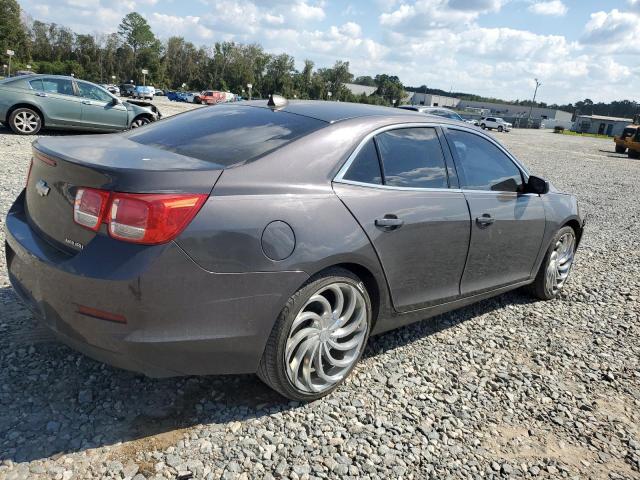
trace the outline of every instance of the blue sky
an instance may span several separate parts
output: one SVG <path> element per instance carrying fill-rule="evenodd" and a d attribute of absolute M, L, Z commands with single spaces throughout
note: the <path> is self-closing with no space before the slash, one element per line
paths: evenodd
<path fill-rule="evenodd" d="M 115 31 L 122 17 L 134 9 L 144 15 L 160 38 L 179 35 L 199 45 L 209 46 L 220 40 L 261 43 L 270 53 L 291 53 L 300 65 L 305 58 L 313 60 L 318 67 L 329 66 L 339 59 L 349 61 L 355 75 L 396 74 L 407 85 L 423 85 L 509 99 L 531 98 L 535 76 L 542 82 L 538 98 L 549 103 L 573 102 L 588 97 L 595 101 L 628 98 L 634 101 L 640 86 L 640 0 L 343 0 L 19 0 L 25 13 L 36 19 L 66 25 L 81 33 L 107 33 Z"/>

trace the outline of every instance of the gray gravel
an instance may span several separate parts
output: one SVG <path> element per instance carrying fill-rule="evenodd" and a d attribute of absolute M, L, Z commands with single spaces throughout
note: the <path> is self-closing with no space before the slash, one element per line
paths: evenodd
<path fill-rule="evenodd" d="M 558 187 L 578 195 L 590 221 L 570 282 L 559 300 L 537 303 L 518 291 L 371 339 L 364 359 L 344 386 L 327 398 L 308 405 L 285 402 L 252 376 L 189 378 L 155 380 L 102 365 L 51 340 L 19 303 L 8 284 L 3 257 L 0 267 L 0 478 L 189 478 L 225 479 L 282 478 L 473 478 L 496 477 L 559 478 L 640 478 L 640 162 L 613 153 L 613 141 L 562 136 L 540 131 L 516 131 L 498 136 L 535 172 L 552 180 Z M 17 137 L 0 128 L 0 211 L 2 217 L 24 184 L 31 139 Z"/>

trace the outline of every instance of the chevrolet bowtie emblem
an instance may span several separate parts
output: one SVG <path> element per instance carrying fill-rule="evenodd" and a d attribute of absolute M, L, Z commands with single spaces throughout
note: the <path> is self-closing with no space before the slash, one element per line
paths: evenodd
<path fill-rule="evenodd" d="M 49 194 L 50 188 L 44 180 L 40 179 L 36 184 L 36 190 L 39 195 L 43 197 Z"/>

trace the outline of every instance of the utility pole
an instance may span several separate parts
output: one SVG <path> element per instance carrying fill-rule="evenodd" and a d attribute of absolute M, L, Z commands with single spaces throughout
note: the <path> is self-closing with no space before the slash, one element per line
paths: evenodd
<path fill-rule="evenodd" d="M 540 83 L 537 78 L 533 79 L 535 80 L 536 86 L 534 92 L 533 100 L 530 108 L 528 120 L 528 127 L 531 128 L 531 122 L 532 110 L 535 103 L 538 88 L 542 85 L 541 81 Z"/>
<path fill-rule="evenodd" d="M 8 68 L 8 77 L 12 76 L 11 75 L 11 62 L 12 58 L 15 54 L 16 53 L 12 50 L 8 49 L 6 52 L 6 53 L 9 57 Z"/>

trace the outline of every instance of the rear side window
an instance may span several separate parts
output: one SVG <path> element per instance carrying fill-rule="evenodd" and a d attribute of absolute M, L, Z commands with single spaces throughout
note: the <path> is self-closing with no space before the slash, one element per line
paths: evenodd
<path fill-rule="evenodd" d="M 405 128 L 382 133 L 376 136 L 376 140 L 382 161 L 386 185 L 402 187 L 423 188 L 448 188 L 448 184 L 444 156 L 436 131 L 432 128 Z"/>
<path fill-rule="evenodd" d="M 449 129 L 446 136 L 451 142 L 456 160 L 461 187 L 470 190 L 482 190 L 508 192 L 519 192 L 523 190 L 523 179 L 520 170 L 509 157 L 502 152 L 496 145 L 478 135 L 472 133 Z"/>
<path fill-rule="evenodd" d="M 155 122 L 125 134 L 130 140 L 142 144 L 152 146 L 187 156 L 214 163 L 224 167 L 245 163 L 258 158 L 327 125 L 324 121 L 282 111 L 274 111 L 268 108 L 261 108 L 233 105 L 220 105 L 199 109 Z"/>
<path fill-rule="evenodd" d="M 54 93 L 68 95 L 74 95 L 73 86 L 71 80 L 59 78 L 43 78 L 42 81 L 43 91 L 50 93 Z"/>
<path fill-rule="evenodd" d="M 34 79 L 36 80 L 31 80 L 29 83 L 32 89 L 35 90 L 39 91 L 43 91 L 43 87 L 42 80 L 40 79 Z"/>
<path fill-rule="evenodd" d="M 360 150 L 343 178 L 347 180 L 371 184 L 382 184 L 382 178 L 379 161 L 375 145 L 373 139 L 369 139 Z"/>

